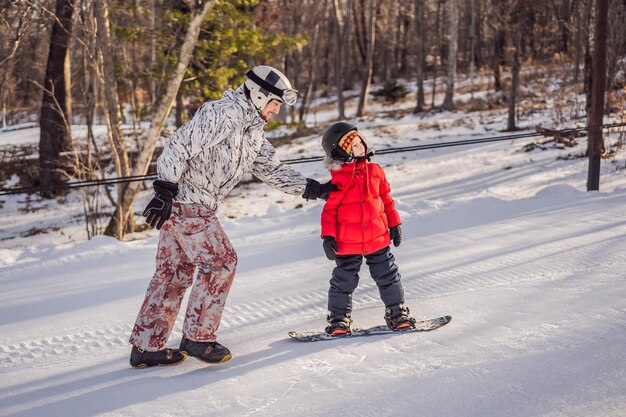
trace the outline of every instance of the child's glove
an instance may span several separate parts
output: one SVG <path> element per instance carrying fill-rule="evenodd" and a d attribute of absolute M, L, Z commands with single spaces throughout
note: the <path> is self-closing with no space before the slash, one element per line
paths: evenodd
<path fill-rule="evenodd" d="M 327 183 L 321 184 L 317 181 L 311 178 L 307 178 L 307 184 L 305 190 L 303 194 L 303 198 L 310 200 L 314 200 L 318 198 L 322 199 L 327 200 L 330 193 L 338 190 L 338 187 L 329 181 Z"/>
<path fill-rule="evenodd" d="M 400 224 L 389 229 L 390 237 L 393 242 L 394 246 L 396 247 L 400 246 L 402 238 L 402 232 L 400 226 Z"/>
<path fill-rule="evenodd" d="M 323 248 L 327 258 L 330 260 L 335 260 L 336 258 L 336 252 L 338 248 L 335 238 L 331 236 L 324 236 L 323 239 Z"/>
<path fill-rule="evenodd" d="M 146 222 L 152 227 L 161 228 L 164 223 L 168 220 L 171 214 L 173 198 L 178 194 L 178 184 L 161 180 L 157 180 L 152 184 L 155 190 L 155 194 L 153 198 L 149 203 L 143 213 L 146 218 Z"/>

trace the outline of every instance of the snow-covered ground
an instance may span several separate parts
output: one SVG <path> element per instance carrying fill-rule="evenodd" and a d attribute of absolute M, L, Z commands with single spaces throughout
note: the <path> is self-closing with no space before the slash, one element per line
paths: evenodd
<path fill-rule="evenodd" d="M 122 242 L 101 236 L 85 242 L 80 237 L 80 196 L 64 204 L 34 200 L 26 206 L 24 196 L 3 197 L 0 230 L 0 416 L 364 416 L 501 417 L 626 416 L 626 177 L 623 151 L 602 164 L 601 192 L 586 192 L 587 160 L 561 158 L 585 151 L 583 138 L 575 149 L 522 152 L 523 140 L 376 156 L 374 161 L 385 167 L 403 220 L 403 245 L 393 249 L 402 275 L 407 304 L 419 320 L 450 313 L 453 323 L 434 332 L 372 337 L 305 344 L 287 339 L 287 331 L 323 329 L 329 275 L 333 264 L 324 257 L 319 236 L 320 202 L 306 202 L 255 183 L 237 188 L 224 204 L 220 218 L 239 255 L 238 273 L 230 295 L 218 339 L 234 352 L 232 361 L 211 367 L 192 359 L 176 367 L 137 370 L 130 368 L 128 336 L 153 271 L 157 232 L 149 231 Z M 504 125 L 504 114 L 494 113 L 440 113 L 389 119 L 381 117 L 358 123 L 368 143 L 376 149 L 495 135 Z M 382 324 L 383 307 L 365 267 L 355 296 L 354 322 L 359 326 Z M 306 137 L 278 149 L 284 159 L 320 154 L 319 137 Z M 328 178 L 320 162 L 294 165 L 306 175 L 321 179 Z M 57 231 L 27 236 L 34 227 L 60 227 Z M 176 347 L 182 333 L 179 319 L 169 345 Z M 136 205 L 142 208 L 151 193 L 144 192 Z"/>

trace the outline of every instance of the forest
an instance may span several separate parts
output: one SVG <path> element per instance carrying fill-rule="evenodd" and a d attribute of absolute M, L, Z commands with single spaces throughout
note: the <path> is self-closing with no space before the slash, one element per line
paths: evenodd
<path fill-rule="evenodd" d="M 534 103 L 541 102 L 542 91 L 520 93 L 524 68 L 539 68 L 558 77 L 570 89 L 586 96 L 585 111 L 590 126 L 593 86 L 604 84 L 604 115 L 623 111 L 626 65 L 626 1 L 622 0 L 268 0 L 0 0 L 0 107 L 3 129 L 34 123 L 42 128 L 35 164 L 20 161 L 13 152 L 3 152 L 3 177 L 11 171 L 20 171 L 20 187 L 38 187 L 45 199 L 64 195 L 67 181 L 140 176 L 151 172 L 159 139 L 187 121 L 202 102 L 219 98 L 224 90 L 241 85 L 249 68 L 263 63 L 282 69 L 300 94 L 296 105 L 285 110 L 267 129 L 286 124 L 296 132 L 308 132 L 306 117 L 316 100 L 325 99 L 334 107 L 338 120 L 346 119 L 346 100 L 356 100 L 355 118 L 373 117 L 367 106 L 374 100 L 390 103 L 413 99 L 413 113 L 448 111 L 478 111 L 495 108 L 507 108 L 507 132 L 518 129 L 520 107 L 530 95 Z M 128 182 L 104 189 L 114 211 L 104 233 L 120 238 L 136 228 L 132 204 L 143 182 Z M 470 79 L 471 101 L 455 100 L 455 80 Z M 595 61 L 598 34 L 605 38 L 603 67 Z M 106 147 L 95 140 L 94 126 L 106 126 Z M 86 135 L 72 135 L 72 125 L 85 125 Z M 409 96 L 406 85 L 415 85 L 416 94 Z M 443 100 L 436 100 L 437 92 L 443 93 Z M 489 94 L 472 94 L 486 89 Z"/>

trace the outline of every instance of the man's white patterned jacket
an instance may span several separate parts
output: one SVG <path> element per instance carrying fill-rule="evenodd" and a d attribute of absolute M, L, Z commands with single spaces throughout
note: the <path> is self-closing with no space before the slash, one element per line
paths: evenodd
<path fill-rule="evenodd" d="M 276 155 L 274 147 L 265 138 L 263 129 L 266 123 L 244 93 L 243 86 L 235 90 L 227 90 L 220 100 L 204 103 L 191 120 L 179 128 L 167 143 L 157 162 L 158 179 L 179 184 L 179 192 L 175 200 L 181 203 L 200 203 L 216 212 L 220 203 L 245 175 L 251 173 L 267 184 L 289 194 L 303 195 L 306 185 L 306 179 L 303 175 L 281 162 Z"/>

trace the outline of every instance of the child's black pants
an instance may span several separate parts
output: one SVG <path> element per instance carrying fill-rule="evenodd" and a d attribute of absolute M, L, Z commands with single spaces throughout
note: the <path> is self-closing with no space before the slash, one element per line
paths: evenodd
<path fill-rule="evenodd" d="M 365 256 L 371 275 L 378 287 L 381 299 L 386 307 L 404 302 L 404 292 L 400 281 L 401 277 L 393 255 L 388 246 L 372 254 L 366 255 L 355 255 L 337 256 L 336 266 L 333 270 L 330 285 L 328 301 L 328 310 L 332 313 L 338 315 L 352 312 L 352 294 L 358 285 L 360 267 Z"/>

